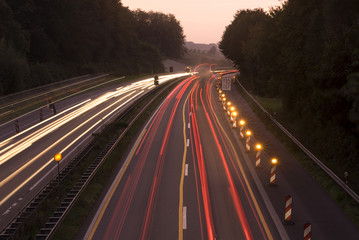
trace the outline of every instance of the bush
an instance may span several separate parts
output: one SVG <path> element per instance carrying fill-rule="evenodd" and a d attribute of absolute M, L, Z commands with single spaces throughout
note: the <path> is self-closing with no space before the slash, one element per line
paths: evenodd
<path fill-rule="evenodd" d="M 10 45 L 3 39 L 1 39 L 0 44 L 0 80 L 1 78 L 0 85 L 0 95 L 8 94 L 26 89 L 27 85 L 27 80 L 29 79 L 30 71 L 29 66 L 24 56 L 20 54 Z"/>

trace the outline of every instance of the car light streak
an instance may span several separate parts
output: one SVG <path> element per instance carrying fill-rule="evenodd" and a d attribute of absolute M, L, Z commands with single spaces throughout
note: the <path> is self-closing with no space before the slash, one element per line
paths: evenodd
<path fill-rule="evenodd" d="M 179 191 L 179 220 L 178 218 L 179 223 L 178 234 L 178 238 L 179 240 L 183 240 L 184 219 L 183 204 L 183 192 L 184 178 L 185 174 L 187 177 L 188 173 L 188 164 L 186 164 L 187 152 L 187 146 L 184 144 L 189 141 L 186 136 L 186 131 L 185 110 L 185 106 L 187 103 L 189 96 L 190 95 L 188 95 L 182 107 L 182 116 L 183 128 L 184 148 L 183 152 L 184 151 L 182 159 L 181 173 Z M 191 92 L 194 89 L 192 88 Z"/>
<path fill-rule="evenodd" d="M 176 96 L 176 100 L 171 112 L 170 116 L 162 143 L 160 154 L 157 162 L 151 189 L 149 200 L 147 205 L 145 217 L 143 225 L 143 229 L 141 235 L 142 240 L 148 239 L 149 233 L 149 228 L 152 211 L 154 208 L 158 194 L 158 186 L 162 177 L 164 161 L 165 161 L 165 153 L 167 148 L 168 142 L 168 137 L 170 133 L 173 123 L 174 116 L 177 111 L 178 106 L 181 99 L 184 93 L 188 88 L 194 78 L 193 77 L 185 79 L 185 81 L 180 83 L 172 92 L 177 92 Z"/>
<path fill-rule="evenodd" d="M 105 99 L 99 98 L 87 104 L 71 113 L 60 118 L 38 130 L 26 137 L 21 139 L 12 146 L 17 147 L 7 153 L 3 153 L 10 148 L 7 148 L 1 151 L 0 164 L 1 165 L 13 157 L 21 151 L 25 150 L 24 145 L 29 146 L 33 143 L 67 123 L 77 117 L 103 102 Z"/>
<path fill-rule="evenodd" d="M 163 116 L 165 111 L 162 109 L 166 109 L 168 106 L 170 102 L 169 100 L 172 95 L 171 93 L 165 100 L 163 104 L 161 106 L 154 119 L 158 119 L 157 118 L 161 119 Z M 139 152 L 142 148 L 142 146 L 145 141 L 148 142 L 144 139 L 147 139 L 147 135 L 153 131 L 147 131 L 144 137 L 141 142 L 139 147 L 138 147 L 136 152 L 135 155 L 137 156 Z M 150 125 L 148 129 L 152 129 L 153 126 L 156 122 L 156 129 L 158 128 L 159 122 L 157 122 L 153 120 Z M 154 130 L 153 132 L 155 132 Z M 152 142 L 151 140 L 150 142 Z"/>
<path fill-rule="evenodd" d="M 122 192 L 119 200 L 116 205 L 116 209 L 106 229 L 105 234 L 105 239 L 109 238 L 118 239 L 122 230 L 124 222 L 128 212 L 135 190 L 137 186 L 144 167 L 155 136 L 164 114 L 167 110 L 168 106 L 174 95 L 175 94 L 170 94 L 165 100 L 151 122 L 146 132 L 139 143 L 137 149 L 133 154 L 137 156 L 141 149 L 141 153 L 139 156 L 133 171 L 128 178 L 126 185 Z M 91 231 L 91 239 L 94 233 L 95 229 Z M 98 222 L 102 216 L 97 220 Z M 121 217 L 118 219 L 119 215 Z M 128 179 L 131 178 L 131 181 Z"/>
<path fill-rule="evenodd" d="M 64 114 L 69 111 L 82 105 L 92 100 L 90 99 L 88 99 L 84 101 L 69 108 L 61 112 L 57 115 L 51 117 L 42 121 L 42 122 L 36 124 L 31 127 L 28 128 L 5 140 L 0 143 L 0 148 L 7 144 L 12 140 L 17 137 L 18 137 L 35 128 L 59 116 Z M 2 152 L 3 151 L 0 151 L 0 155 Z"/>
<path fill-rule="evenodd" d="M 253 239 L 253 237 L 246 217 L 238 194 L 235 187 L 232 176 L 231 175 L 220 144 L 216 134 L 211 120 L 209 116 L 203 101 L 202 92 L 200 93 L 201 97 L 200 98 L 209 124 L 210 126 L 211 131 L 217 146 L 226 174 L 228 182 L 230 187 L 229 188 L 237 213 L 238 216 L 242 224 L 242 227 L 246 237 L 246 239 Z"/>
<path fill-rule="evenodd" d="M 139 81 L 124 87 L 119 87 L 115 91 L 104 94 L 93 100 L 89 99 L 58 113 L 58 114 L 47 119 L 7 139 L 0 143 L 0 165 L 1 165 L 10 160 L 17 154 L 30 147 L 33 143 L 58 129 L 67 123 L 94 108 L 112 99 L 123 96 L 120 100 L 116 100 L 108 106 L 90 117 L 70 131 L 37 155 L 25 163 L 0 182 L 0 189 L 21 174 L 24 176 L 23 171 L 36 161 L 37 161 L 63 140 L 71 134 L 77 131 L 87 123 L 110 109 L 111 108 L 116 107 L 84 131 L 59 152 L 64 152 L 87 134 L 95 129 L 100 124 L 110 117 L 113 113 L 117 111 L 130 101 L 142 94 L 143 94 L 144 90 L 137 91 L 138 89 L 153 88 L 153 79 L 149 79 L 146 81 Z M 7 195 L 2 199 L 0 199 L 0 206 L 1 206 L 23 187 L 40 174 L 49 166 L 54 162 L 52 158 L 46 162 L 42 163 L 38 169 L 34 169 L 33 172 L 18 184 L 14 185 L 15 189 L 11 189 L 11 193 L 2 194 L 2 196 Z M 54 121 L 46 126 L 13 143 L 12 142 L 18 137 L 32 130 L 37 127 L 41 126 L 51 121 Z M 161 77 L 161 81 L 164 82 L 174 78 L 186 75 L 187 74 L 178 74 Z M 120 106 L 114 106 L 125 99 L 126 99 Z M 46 175 L 52 174 L 51 172 L 47 172 Z M 47 179 L 44 177 L 40 179 Z"/>
<path fill-rule="evenodd" d="M 88 119 L 86 121 L 79 125 L 74 129 L 59 139 L 54 143 L 47 148 L 34 158 L 29 161 L 24 165 L 10 175 L 4 180 L 0 182 L 0 187 L 1 187 L 14 177 L 25 168 L 31 164 L 33 162 L 40 157 L 50 149 L 67 137 L 71 134 L 96 117 L 104 111 L 126 98 L 133 94 L 135 92 L 130 93 L 111 105 L 104 109 L 100 112 Z M 103 120 L 101 118 L 101 120 L 91 126 L 87 131 L 83 133 L 73 141 L 65 148 L 61 151 L 59 152 L 64 152 L 68 148 L 80 138 L 92 129 L 99 123 Z M 131 100 L 138 95 L 138 94 L 129 99 L 125 102 L 119 106 L 118 105 L 117 109 L 121 107 L 129 101 Z"/>
<path fill-rule="evenodd" d="M 196 152 L 198 164 L 199 173 L 200 177 L 202 193 L 202 197 L 204 206 L 205 217 L 207 225 L 207 229 L 208 237 L 210 240 L 214 239 L 215 233 L 213 221 L 213 217 L 211 207 L 209 192 L 208 186 L 207 177 L 204 161 L 203 153 L 202 149 L 201 142 L 199 135 L 199 131 L 195 111 L 193 104 L 191 104 L 192 119 L 192 123 L 193 134 Z M 192 101 L 193 103 L 193 96 L 191 96 Z"/>
<path fill-rule="evenodd" d="M 135 92 L 130 93 L 114 103 L 101 111 L 84 122 L 68 133 L 60 139 L 53 144 L 51 145 L 34 158 L 29 161 L 24 165 L 14 172 L 4 180 L 0 183 L 0 187 L 1 187 L 16 176 L 33 162 L 35 161 L 48 151 L 65 138 L 94 118 L 114 105 L 133 94 Z M 27 183 L 46 167 L 54 160 L 51 159 L 46 163 L 44 165 L 28 178 L 22 182 L 19 186 L 4 198 L 0 201 L 0 206 L 5 202 L 14 194 Z M 101 119 L 94 124 L 64 148 L 59 152 L 64 152 L 83 136 L 90 131 L 100 123 L 104 120 L 102 119 Z M 139 95 L 141 93 L 137 93 L 137 94 L 128 99 L 120 105 L 114 111 L 118 110 L 120 108 Z"/>
<path fill-rule="evenodd" d="M 69 122 L 74 119 L 87 112 L 97 106 L 103 103 L 109 99 L 122 95 L 130 90 L 134 89 L 133 85 L 121 89 L 115 92 L 107 93 L 92 101 L 86 104 L 80 108 L 71 113 L 64 116 L 47 125 L 15 143 L 12 145 L 0 151 L 1 156 L 0 157 L 0 167 L 4 163 L 12 158 L 19 153 L 23 151 L 30 146 L 35 142 Z"/>
<path fill-rule="evenodd" d="M 167 144 L 166 145 L 168 138 L 170 129 L 171 129 L 172 124 L 174 116 L 176 112 L 175 110 L 176 110 L 182 97 L 184 93 L 187 89 L 193 78 L 189 78 L 186 84 L 181 84 L 177 86 L 176 90 L 180 89 L 180 90 L 176 97 L 176 102 L 171 113 L 165 135 L 164 139 L 164 143 L 161 148 L 160 155 L 163 155 L 164 149 L 166 148 Z"/>
<path fill-rule="evenodd" d="M 116 205 L 116 206 L 108 226 L 112 228 L 107 228 L 103 239 L 119 239 L 120 234 L 122 230 L 124 222 L 125 222 L 126 216 L 129 209 L 130 205 L 132 199 L 136 188 L 133 186 L 137 185 L 137 180 L 135 185 L 133 180 L 132 175 L 129 175 L 122 192 L 127 194 L 121 194 L 121 195 Z M 114 234 L 110 236 L 111 232 L 111 231 L 115 233 Z"/>
<path fill-rule="evenodd" d="M 195 150 L 194 152 L 195 147 L 192 143 L 192 159 L 193 163 L 194 173 L 195 182 L 197 199 L 198 213 L 200 229 L 201 237 L 202 240 L 204 239 L 204 235 L 203 228 L 202 219 L 200 199 L 200 193 L 198 179 L 196 164 L 195 159 Z M 191 94 L 190 92 L 191 99 L 190 97 L 190 102 L 188 102 L 189 115 L 189 119 L 191 118 L 192 114 L 191 106 L 193 105 L 193 93 L 197 87 L 198 86 L 198 82 L 197 82 L 192 89 Z M 191 139 L 194 139 L 193 132 L 194 131 L 190 131 Z"/>
<path fill-rule="evenodd" d="M 214 108 L 211 99 L 216 99 L 211 96 L 211 91 L 209 91 L 209 83 L 207 83 L 207 92 L 210 94 L 207 94 L 207 101 L 209 106 L 211 110 L 210 112 L 212 116 L 215 120 L 216 127 L 219 133 L 224 133 L 220 135 L 222 142 L 225 142 L 223 135 L 224 135 L 227 142 L 231 147 L 231 151 L 235 157 L 243 178 L 247 187 L 246 188 L 235 165 L 234 161 L 231 154 L 229 154 L 231 162 L 244 191 L 249 204 L 250 204 L 252 211 L 257 221 L 264 239 L 268 238 L 272 240 L 273 238 L 271 233 L 255 198 L 251 188 L 247 179 L 240 161 L 235 149 L 226 132 L 221 125 L 219 120 L 214 113 Z M 267 237 L 266 236 L 261 225 L 257 216 L 258 215 L 266 233 Z M 229 149 L 227 148 L 227 144 L 224 144 L 226 151 L 229 152 Z M 257 210 L 255 212 L 254 207 Z M 251 196 L 252 202 L 250 199 Z M 221 128 L 221 132 L 220 129 L 218 129 Z M 248 188 L 248 193 L 247 191 Z M 248 194 L 249 191 L 249 196 Z M 252 203 L 253 200 L 253 205 Z"/>

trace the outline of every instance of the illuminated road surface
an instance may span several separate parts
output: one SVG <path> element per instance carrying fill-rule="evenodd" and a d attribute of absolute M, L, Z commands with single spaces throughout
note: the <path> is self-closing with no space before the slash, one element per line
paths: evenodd
<path fill-rule="evenodd" d="M 221 125 L 216 115 L 219 111 L 216 101 L 217 97 L 211 95 L 210 88 L 212 81 L 208 81 L 209 76 L 205 78 L 191 77 L 181 83 L 167 98 L 141 133 L 137 141 L 103 200 L 101 205 L 88 228 L 84 239 L 281 239 L 286 233 L 279 233 L 272 219 L 252 182 L 247 176 L 245 166 L 241 163 L 242 153 L 233 145 L 234 139 L 229 128 Z"/>
<path fill-rule="evenodd" d="M 25 206 L 27 202 L 57 174 L 56 162 L 53 159 L 54 154 L 59 153 L 63 154 L 63 159 L 60 164 L 61 167 L 65 166 L 68 162 L 81 148 L 88 140 L 92 133 L 98 132 L 100 128 L 124 109 L 124 107 L 155 87 L 153 83 L 153 78 L 150 78 L 119 87 L 108 92 L 103 92 L 94 96 L 89 93 L 83 95 L 81 100 L 77 97 L 76 102 L 70 106 L 64 107 L 55 115 L 39 123 L 29 126 L 16 135 L 1 139 L 0 146 L 0 229 L 2 229 L 16 214 L 21 209 Z M 162 83 L 180 76 L 184 76 L 185 74 L 161 76 L 158 82 Z"/>
<path fill-rule="evenodd" d="M 255 168 L 255 152 L 245 152 L 244 142 L 232 128 L 218 98 L 214 85 L 213 76 L 201 72 L 200 78 L 190 77 L 173 90 L 144 128 L 104 197 L 99 208 L 89 216 L 90 224 L 85 226 L 83 239 L 214 239 L 218 240 L 245 239 L 303 239 L 303 225 L 309 221 L 312 225 L 312 237 L 318 239 L 359 239 L 359 228 L 350 220 L 336 204 L 296 161 L 290 154 L 279 155 L 279 175 L 277 172 L 277 185 L 269 186 L 270 167 L 269 157 L 279 153 L 275 151 L 280 143 L 271 135 L 264 144 L 265 150 L 261 168 Z M 255 125 L 255 114 L 250 110 L 243 99 L 239 99 L 242 104 L 239 111 L 247 116 L 255 135 L 252 140 L 268 131 Z M 285 198 L 290 193 L 293 197 L 293 224 L 284 224 Z M 231 97 L 236 97 L 234 92 Z"/>

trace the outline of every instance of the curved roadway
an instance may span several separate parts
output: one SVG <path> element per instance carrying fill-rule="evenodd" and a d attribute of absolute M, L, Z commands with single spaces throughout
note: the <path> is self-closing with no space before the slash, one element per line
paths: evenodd
<path fill-rule="evenodd" d="M 207 80 L 212 76 L 203 73 L 200 77 L 191 77 L 185 80 L 174 89 L 151 119 L 143 130 L 121 169 L 112 184 L 95 215 L 83 239 L 225 239 L 280 239 L 286 237 L 286 233 L 280 233 L 270 215 L 252 180 L 247 175 L 248 171 L 241 161 L 245 153 L 235 146 L 235 139 L 228 124 L 222 124 L 217 115 L 224 114 L 217 102 L 217 97 L 211 94 L 211 87 L 212 81 Z"/>

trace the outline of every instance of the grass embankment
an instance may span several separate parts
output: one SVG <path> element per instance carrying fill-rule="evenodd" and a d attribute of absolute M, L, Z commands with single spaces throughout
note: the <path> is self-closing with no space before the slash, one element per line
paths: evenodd
<path fill-rule="evenodd" d="M 338 204 L 353 221 L 359 226 L 359 205 L 329 176 L 295 144 L 291 140 L 291 139 L 276 126 L 261 110 L 241 88 L 237 83 L 236 88 L 245 99 L 252 109 L 265 125 L 268 130 L 273 133 L 276 137 L 286 148 L 312 177 L 317 181 L 330 196 L 331 198 L 335 200 Z M 282 104 L 281 99 L 275 98 L 266 98 L 255 96 L 255 98 L 272 116 L 281 115 L 281 108 Z"/>
<path fill-rule="evenodd" d="M 109 178 L 115 174 L 115 170 L 121 165 L 125 153 L 139 131 L 150 116 L 172 88 L 172 86 L 160 95 L 132 126 L 112 153 L 101 166 L 96 174 L 81 195 L 55 234 L 54 239 L 59 239 L 63 240 L 70 239 L 75 239 L 78 234 L 83 223 L 86 219 L 96 203 L 98 199 L 108 183 Z M 116 121 L 108 126 L 101 135 L 96 136 L 97 141 L 94 147 L 90 152 L 69 175 L 61 185 L 60 194 L 61 198 L 65 197 L 67 193 L 74 185 L 88 167 L 101 152 L 103 148 L 115 135 L 119 135 L 122 130 L 130 123 L 130 116 L 136 114 L 145 104 L 149 102 L 152 96 L 148 96 L 136 105 L 127 116 L 118 121 Z M 20 239 L 33 239 L 34 237 L 44 225 L 48 219 L 58 207 L 59 200 L 55 199 L 57 195 L 56 190 L 42 205 L 40 209 L 36 213 L 29 224 L 25 228 L 22 232 Z"/>

